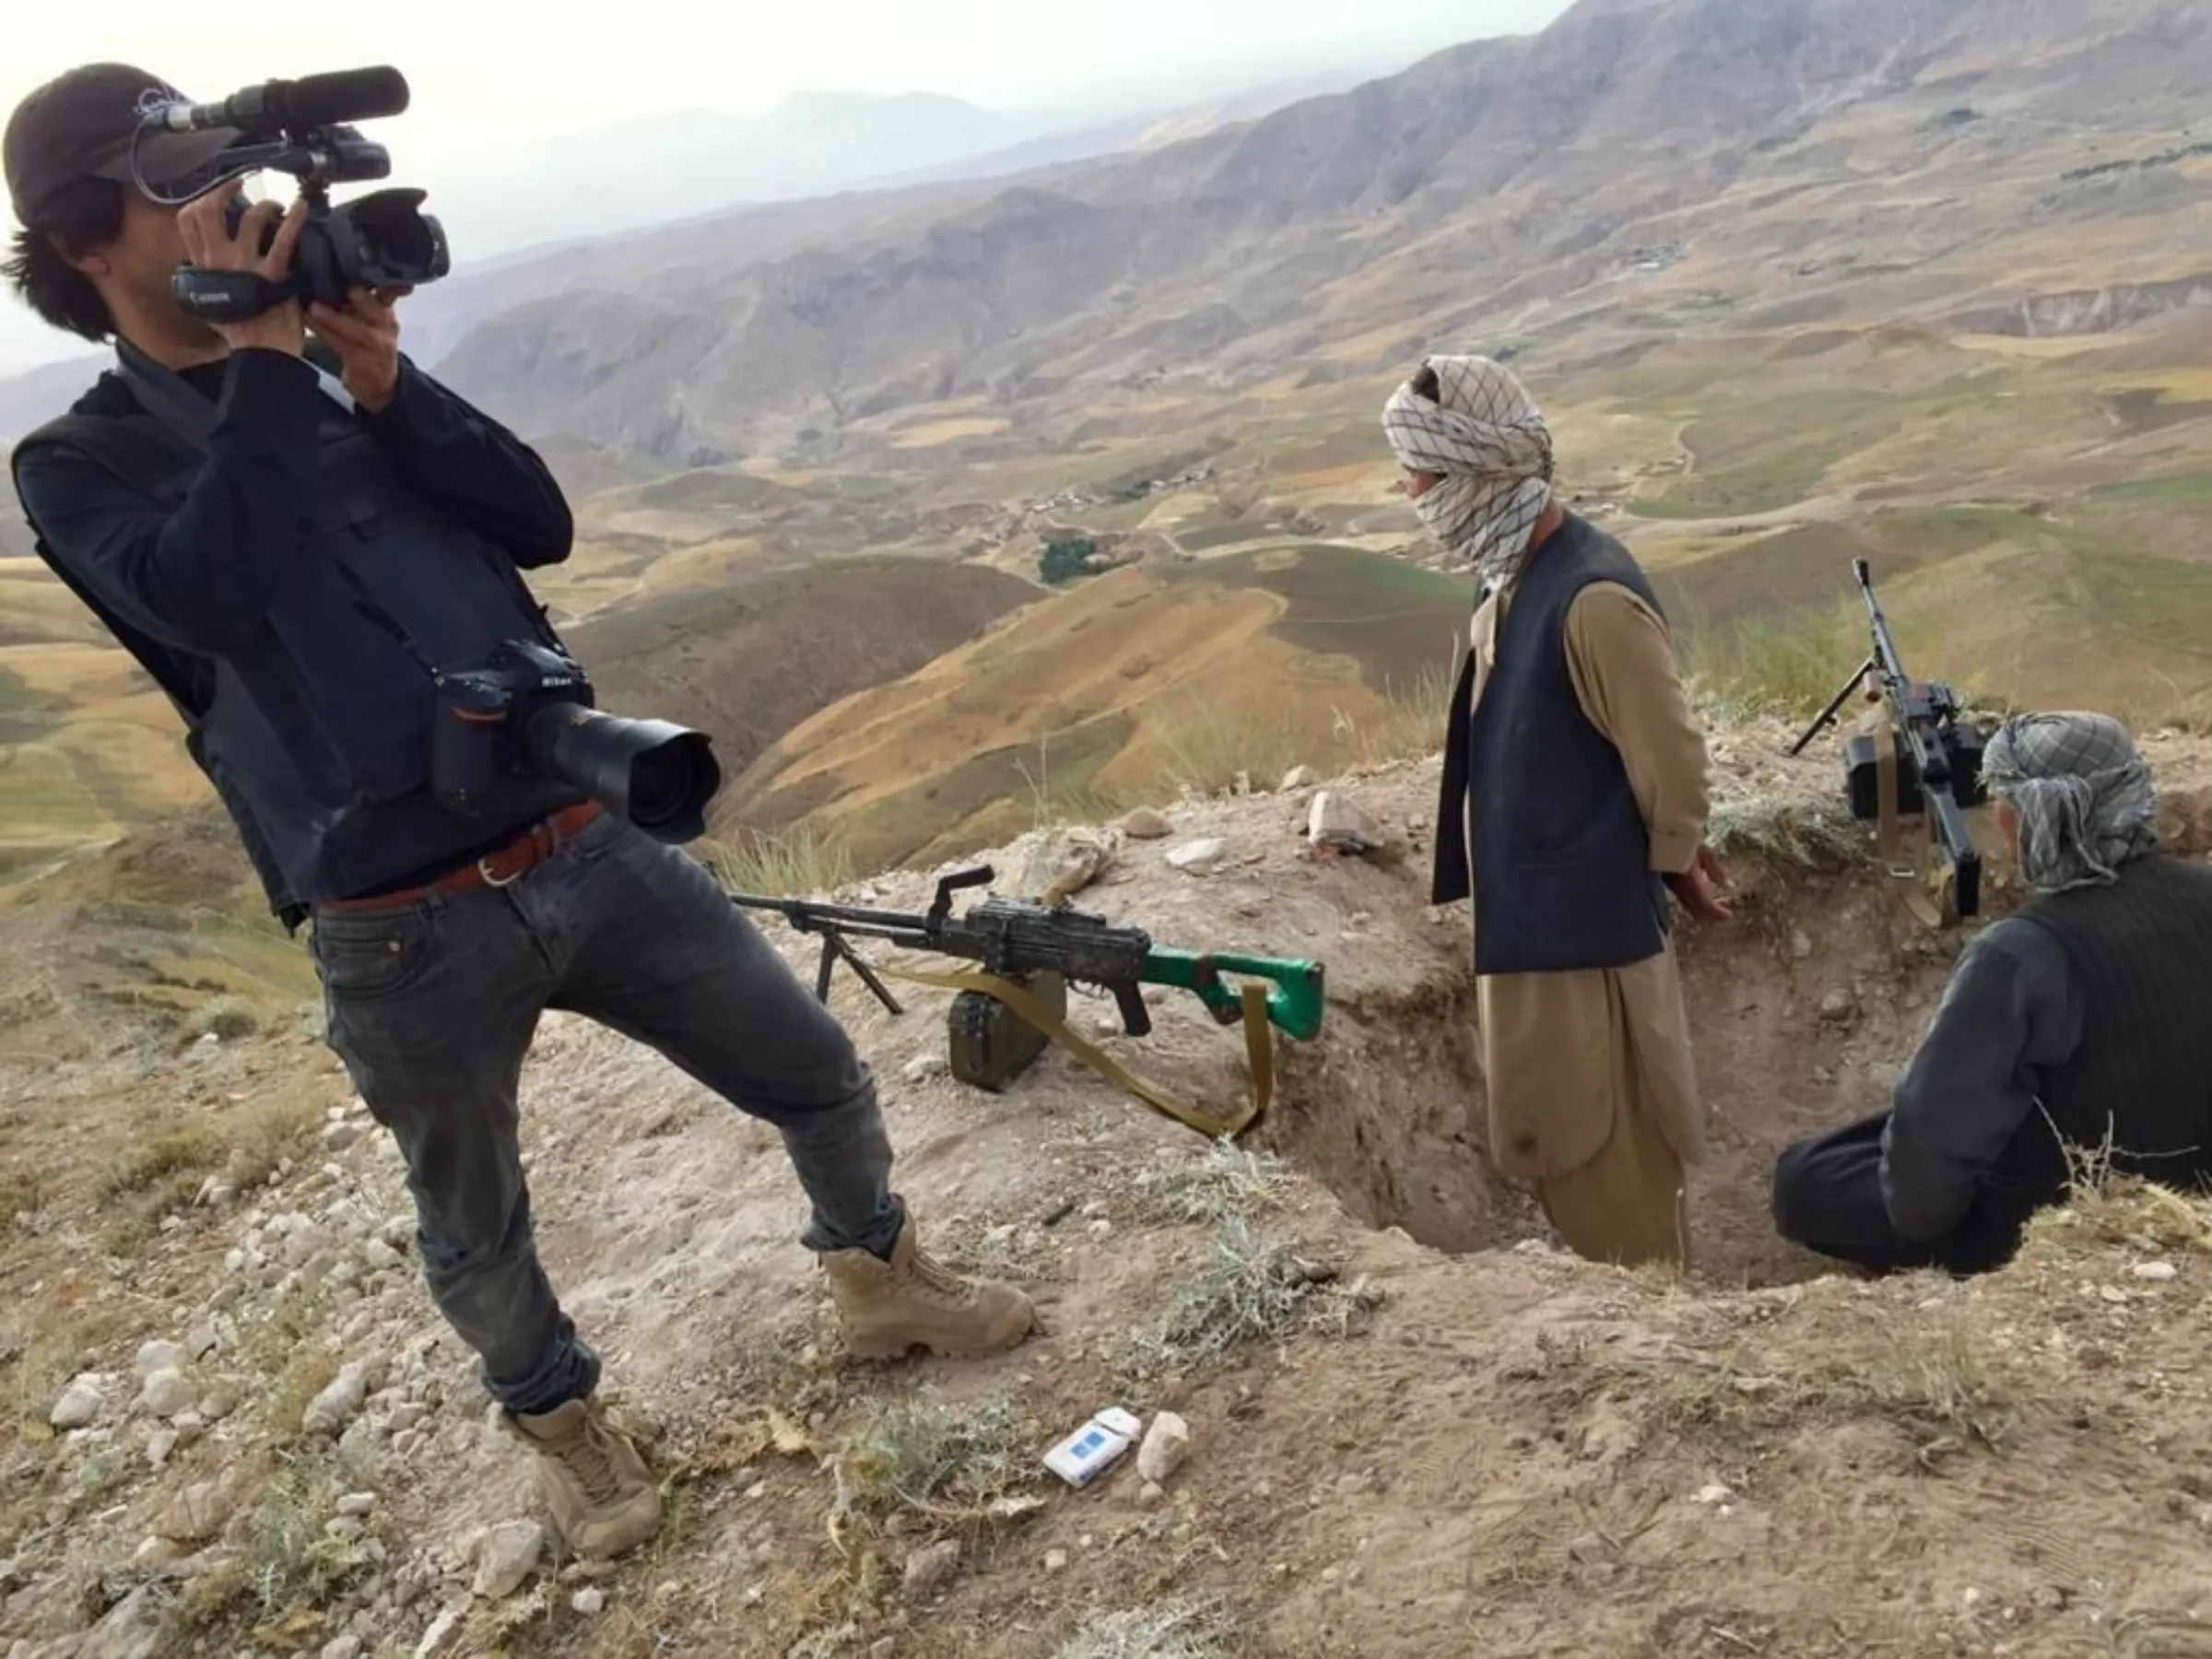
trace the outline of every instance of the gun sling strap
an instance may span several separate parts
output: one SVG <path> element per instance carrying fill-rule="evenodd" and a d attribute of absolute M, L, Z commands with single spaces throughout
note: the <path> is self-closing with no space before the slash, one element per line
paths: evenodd
<path fill-rule="evenodd" d="M 1940 865 L 1924 874 L 1909 856 L 1902 856 L 1906 833 L 1900 816 L 1899 754 L 1895 731 L 1888 720 L 1871 716 L 1864 725 L 1874 742 L 1877 761 L 1877 842 L 1879 853 L 1889 874 L 1896 878 L 1902 901 L 1912 915 L 1933 930 L 1943 927 L 1947 903 L 1940 910 L 1930 890 L 1943 895 L 1947 878 Z"/>
<path fill-rule="evenodd" d="M 914 982 L 957 991 L 976 991 L 997 1000 L 1116 1086 L 1160 1112 L 1211 1138 L 1235 1137 L 1264 1113 L 1272 1097 L 1273 1049 L 1266 1014 L 1265 987 L 1255 983 L 1239 988 L 1253 1094 L 1234 1114 L 1224 1118 L 1188 1103 L 1126 1069 L 1100 1048 L 1069 1030 L 1065 1021 L 1027 990 L 998 976 L 974 971 L 924 971 L 886 965 L 877 971 Z"/>

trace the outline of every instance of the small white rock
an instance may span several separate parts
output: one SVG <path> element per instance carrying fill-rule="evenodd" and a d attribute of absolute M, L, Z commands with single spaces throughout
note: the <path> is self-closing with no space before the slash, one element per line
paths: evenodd
<path fill-rule="evenodd" d="M 164 1418 L 172 1418 L 191 1407 L 197 1397 L 194 1391 L 179 1370 L 170 1369 L 157 1371 L 146 1379 L 138 1399 L 139 1407 L 150 1415 Z"/>
<path fill-rule="evenodd" d="M 1164 1411 L 1157 1413 L 1139 1447 L 1135 1466 L 1146 1481 L 1163 1486 L 1186 1460 L 1190 1448 L 1190 1430 L 1186 1420 L 1175 1412 Z"/>
<path fill-rule="evenodd" d="M 174 1342 L 153 1340 L 142 1345 L 135 1357 L 135 1372 L 142 1382 L 161 1371 L 180 1371 L 189 1358 L 183 1347 Z"/>
<path fill-rule="evenodd" d="M 50 1410 L 49 1422 L 53 1428 L 64 1430 L 86 1427 L 97 1418 L 105 1402 L 99 1379 L 93 1373 L 85 1373 L 72 1380 L 65 1387 Z"/>
<path fill-rule="evenodd" d="M 447 1640 L 461 1622 L 462 1613 L 459 1608 L 447 1608 L 436 1617 L 427 1630 L 415 1650 L 414 1659 L 429 1659 L 442 1649 Z"/>
<path fill-rule="evenodd" d="M 902 1573 L 902 1589 L 909 1594 L 923 1594 L 935 1589 L 951 1576 L 960 1559 L 960 1546 L 956 1539 L 944 1539 L 918 1547 L 907 1556 Z"/>
<path fill-rule="evenodd" d="M 488 1599 L 501 1599 L 516 1591 L 538 1563 L 546 1537 L 541 1524 L 534 1521 L 515 1521 L 494 1525 L 486 1532 L 477 1556 L 477 1567 L 472 1587 L 474 1594 Z"/>
<path fill-rule="evenodd" d="M 379 1238 L 371 1238 L 361 1247 L 362 1261 L 371 1272 L 399 1269 L 404 1265 L 404 1258 L 396 1251 Z"/>
<path fill-rule="evenodd" d="M 1355 802 L 1337 791 L 1322 791 L 1313 797 L 1309 813 L 1308 838 L 1312 845 L 1358 853 L 1382 847 L 1386 839 L 1370 816 Z"/>
<path fill-rule="evenodd" d="M 1724 1503 L 1734 1496 L 1729 1488 L 1720 1483 L 1711 1483 L 1700 1489 L 1695 1500 L 1701 1505 L 1712 1505 Z"/>
<path fill-rule="evenodd" d="M 364 1651 L 364 1644 L 361 1638 L 350 1632 L 335 1638 L 324 1646 L 320 1653 L 320 1659 L 359 1659 Z"/>
<path fill-rule="evenodd" d="M 301 1428 L 311 1434 L 335 1434 L 361 1408 L 367 1394 L 367 1367 L 359 1361 L 343 1366 L 337 1377 L 312 1399 L 303 1414 Z"/>
<path fill-rule="evenodd" d="M 1163 856 L 1171 865 L 1190 874 L 1202 875 L 1216 867 L 1226 853 L 1226 843 L 1218 839 L 1203 839 L 1183 843 L 1167 852 Z"/>
<path fill-rule="evenodd" d="M 155 1524 L 156 1535 L 179 1543 L 196 1544 L 213 1537 L 221 1531 L 236 1509 L 235 1501 L 228 1491 L 213 1482 L 197 1482 L 182 1489 L 167 1503 Z"/>
<path fill-rule="evenodd" d="M 2178 1268 L 2171 1262 L 2160 1260 L 2138 1264 L 2132 1269 L 2134 1277 L 2139 1279 L 2162 1282 L 2172 1280 L 2178 1277 Z"/>
<path fill-rule="evenodd" d="M 595 1617 L 604 1610 L 606 1600 L 605 1591 L 596 1586 L 587 1586 L 577 1591 L 571 1598 L 571 1606 L 578 1615 L 587 1618 Z"/>
<path fill-rule="evenodd" d="M 376 1504 L 376 1495 L 367 1492 L 358 1492 L 341 1496 L 335 1505 L 335 1512 L 339 1516 L 366 1517 L 372 1512 Z"/>

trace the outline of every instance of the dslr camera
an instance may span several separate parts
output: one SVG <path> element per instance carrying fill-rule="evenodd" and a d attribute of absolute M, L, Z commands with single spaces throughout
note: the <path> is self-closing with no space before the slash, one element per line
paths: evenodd
<path fill-rule="evenodd" d="M 174 206 L 257 171 L 276 171 L 297 177 L 308 209 L 286 278 L 274 282 L 255 273 L 181 266 L 171 277 L 171 295 L 187 313 L 215 323 L 241 322 L 292 299 L 342 306 L 353 287 L 418 287 L 449 274 L 452 258 L 441 225 L 418 210 L 428 193 L 406 187 L 377 191 L 334 208 L 328 196 L 331 185 L 387 178 L 391 170 L 387 150 L 362 136 L 351 122 L 402 112 L 410 101 L 406 81 L 395 68 L 375 67 L 269 81 L 210 104 L 169 103 L 142 115 L 138 133 L 234 128 L 241 136 L 206 169 L 169 194 L 149 186 L 133 167 L 135 187 L 149 199 Z M 225 211 L 228 228 L 234 237 L 248 204 L 235 194 Z M 265 253 L 276 231 L 273 225 L 262 242 Z"/>
<path fill-rule="evenodd" d="M 599 712 L 585 671 L 563 650 L 539 642 L 510 640 L 472 669 L 437 674 L 431 752 L 431 793 L 447 808 L 473 817 L 521 816 L 540 808 L 549 782 L 572 787 L 663 842 L 682 843 L 704 834 L 706 806 L 721 784 L 721 772 L 705 735 L 659 720 L 628 720 Z"/>

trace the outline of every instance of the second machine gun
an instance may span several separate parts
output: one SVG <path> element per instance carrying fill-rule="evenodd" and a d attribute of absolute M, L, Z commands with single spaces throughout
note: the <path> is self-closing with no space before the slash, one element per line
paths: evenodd
<path fill-rule="evenodd" d="M 1895 743 L 1893 812 L 1900 818 L 1927 814 L 1934 840 L 1952 870 L 1956 913 L 1962 919 L 1978 913 L 1981 859 L 1960 811 L 1987 798 L 1980 773 L 1985 736 L 1976 724 L 1959 720 L 1963 706 L 1948 684 L 1912 680 L 1904 669 L 1874 590 L 1868 560 L 1854 558 L 1852 569 L 1868 615 L 1872 652 L 1790 748 L 1795 756 L 1833 720 L 1854 690 L 1887 704 L 1888 734 L 1853 734 L 1845 743 L 1848 799 L 1853 817 L 1864 822 L 1882 817 L 1883 736 Z"/>

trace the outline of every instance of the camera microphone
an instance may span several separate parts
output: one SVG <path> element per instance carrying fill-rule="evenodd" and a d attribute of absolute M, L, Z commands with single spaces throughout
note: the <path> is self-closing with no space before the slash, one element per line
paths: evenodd
<path fill-rule="evenodd" d="M 148 124 L 168 131 L 184 132 L 232 127 L 251 135 L 339 124 L 402 113 L 409 104 L 409 90 L 404 76 L 394 67 L 380 66 L 312 75 L 294 80 L 274 79 L 233 94 L 218 103 L 172 103 L 148 118 Z"/>

